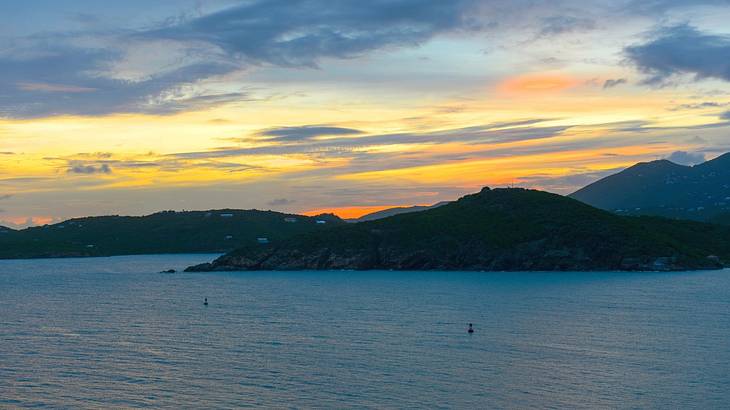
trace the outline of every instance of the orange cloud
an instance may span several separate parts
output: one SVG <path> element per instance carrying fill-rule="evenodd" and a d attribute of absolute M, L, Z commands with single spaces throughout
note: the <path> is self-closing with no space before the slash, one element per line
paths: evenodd
<path fill-rule="evenodd" d="M 530 74 L 508 78 L 497 85 L 497 89 L 500 93 L 509 95 L 530 94 L 543 94 L 560 92 L 571 88 L 581 83 L 581 80 L 562 74 Z"/>

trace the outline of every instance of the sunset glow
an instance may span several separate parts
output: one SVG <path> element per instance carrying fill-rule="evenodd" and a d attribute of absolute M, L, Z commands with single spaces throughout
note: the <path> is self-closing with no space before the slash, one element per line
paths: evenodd
<path fill-rule="evenodd" d="M 337 215 L 344 219 L 355 219 L 368 214 L 400 206 L 398 205 L 383 205 L 379 206 L 366 206 L 350 207 L 330 208 L 310 210 L 302 213 L 304 215 L 311 216 L 315 216 L 329 213 Z"/>
<path fill-rule="evenodd" d="M 134 13 L 143 3 L 137 0 L 111 7 L 83 2 L 46 2 L 38 10 L 20 3 L 6 7 L 38 18 L 5 24 L 0 51 L 0 224 L 14 227 L 46 223 L 84 215 L 149 213 L 166 209 L 256 208 L 295 212 L 334 212 L 343 217 L 356 217 L 382 208 L 447 201 L 485 186 L 517 185 L 565 193 L 636 162 L 668 157 L 678 150 L 712 158 L 728 149 L 730 90 L 727 73 L 705 67 L 702 61 L 685 62 L 662 45 L 673 42 L 712 49 L 708 58 L 727 62 L 722 52 L 730 48 L 727 7 L 704 3 L 716 19 L 698 18 L 691 3 L 657 6 L 650 14 L 631 1 L 625 4 L 561 2 L 550 5 L 462 1 L 422 4 L 408 19 L 384 19 L 394 13 L 386 1 L 361 18 L 349 1 L 313 8 L 308 2 L 294 2 L 287 10 L 254 6 L 259 2 L 195 1 L 144 3 L 145 16 Z M 255 27 L 256 18 L 273 22 L 271 37 Z"/>
<path fill-rule="evenodd" d="M 511 78 L 506 79 L 501 83 L 497 87 L 500 92 L 507 95 L 532 94 L 540 94 L 555 93 L 567 90 L 580 84 L 580 80 L 563 75 L 557 74 L 538 74 L 534 75 L 528 75 Z"/>

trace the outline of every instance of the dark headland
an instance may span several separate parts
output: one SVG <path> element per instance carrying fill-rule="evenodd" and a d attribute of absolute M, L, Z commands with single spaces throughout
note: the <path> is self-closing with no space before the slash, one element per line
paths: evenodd
<path fill-rule="evenodd" d="M 720 269 L 730 260 L 730 228 L 706 223 L 665 219 L 658 217 L 639 217 L 621 216 L 589 206 L 574 199 L 540 191 L 520 189 L 494 189 L 484 188 L 481 192 L 463 197 L 457 201 L 434 208 L 365 222 L 330 227 L 323 230 L 307 232 L 270 243 L 246 245 L 209 263 L 191 267 L 187 271 L 289 270 L 474 270 L 497 271 L 600 271 L 604 270 L 657 271 Z"/>
<path fill-rule="evenodd" d="M 0 229 L 0 259 L 103 256 L 170 253 L 224 253 L 238 248 L 248 243 L 256 243 L 260 241 L 275 241 L 306 232 L 320 230 L 345 222 L 336 216 L 329 214 L 312 217 L 268 211 L 251 210 L 219 209 L 220 210 L 174 212 L 166 211 L 144 216 L 108 216 L 77 218 L 54 224 L 28 228 L 22 230 Z"/>

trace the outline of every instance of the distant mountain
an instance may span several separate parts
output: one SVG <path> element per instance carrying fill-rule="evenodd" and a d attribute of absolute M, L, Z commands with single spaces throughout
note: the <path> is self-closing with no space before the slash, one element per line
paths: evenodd
<path fill-rule="evenodd" d="M 396 215 L 414 212 L 418 212 L 439 207 L 449 203 L 448 201 L 444 201 L 428 206 L 422 206 L 400 207 L 391 208 L 367 214 L 358 218 L 348 219 L 347 222 L 362 222 L 375 220 L 384 218 Z"/>
<path fill-rule="evenodd" d="M 685 166 L 662 160 L 637 164 L 623 171 L 600 180 L 581 189 L 569 196 L 573 198 L 602 209 L 629 215 L 656 215 L 674 218 L 700 220 L 708 220 L 721 213 L 730 211 L 730 152 L 708 162 L 693 166 Z"/>
<path fill-rule="evenodd" d="M 730 228 L 690 221 L 678 221 L 653 217 L 624 217 L 594 208 L 575 200 L 546 192 L 518 189 L 486 189 L 434 209 L 398 215 L 373 221 L 334 227 L 323 231 L 311 232 L 263 245 L 255 244 L 238 249 L 210 263 L 188 268 L 193 271 L 232 270 L 375 269 L 412 270 L 532 270 L 673 270 L 719 268 L 722 262 L 730 261 Z"/>
<path fill-rule="evenodd" d="M 309 217 L 268 211 L 223 209 L 219 210 L 184 212 L 162 212 L 140 217 L 120 216 L 109 216 L 72 219 L 61 223 L 0 233 L 0 258 L 20 258 L 123 255 L 128 254 L 172 253 L 224 252 L 253 243 L 282 240 L 293 235 L 324 229 L 332 225 L 345 224 L 342 220 L 331 214 Z"/>

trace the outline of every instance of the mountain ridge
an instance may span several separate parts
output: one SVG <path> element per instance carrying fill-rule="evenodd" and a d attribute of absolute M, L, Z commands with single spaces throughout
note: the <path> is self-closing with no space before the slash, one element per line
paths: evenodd
<path fill-rule="evenodd" d="M 569 195 L 570 197 L 602 209 L 629 215 L 653 215 L 681 219 L 709 221 L 716 215 L 730 211 L 730 152 L 707 162 L 692 166 L 680 165 L 667 160 L 661 160 L 639 163 L 620 172 L 604 178 L 586 186 Z"/>
<path fill-rule="evenodd" d="M 358 218 L 347 219 L 346 222 L 353 222 L 353 223 L 370 221 L 385 218 L 391 216 L 414 212 L 418 212 L 439 207 L 449 203 L 451 201 L 443 201 L 430 205 L 425 205 L 405 206 L 389 208 L 364 215 Z"/>

